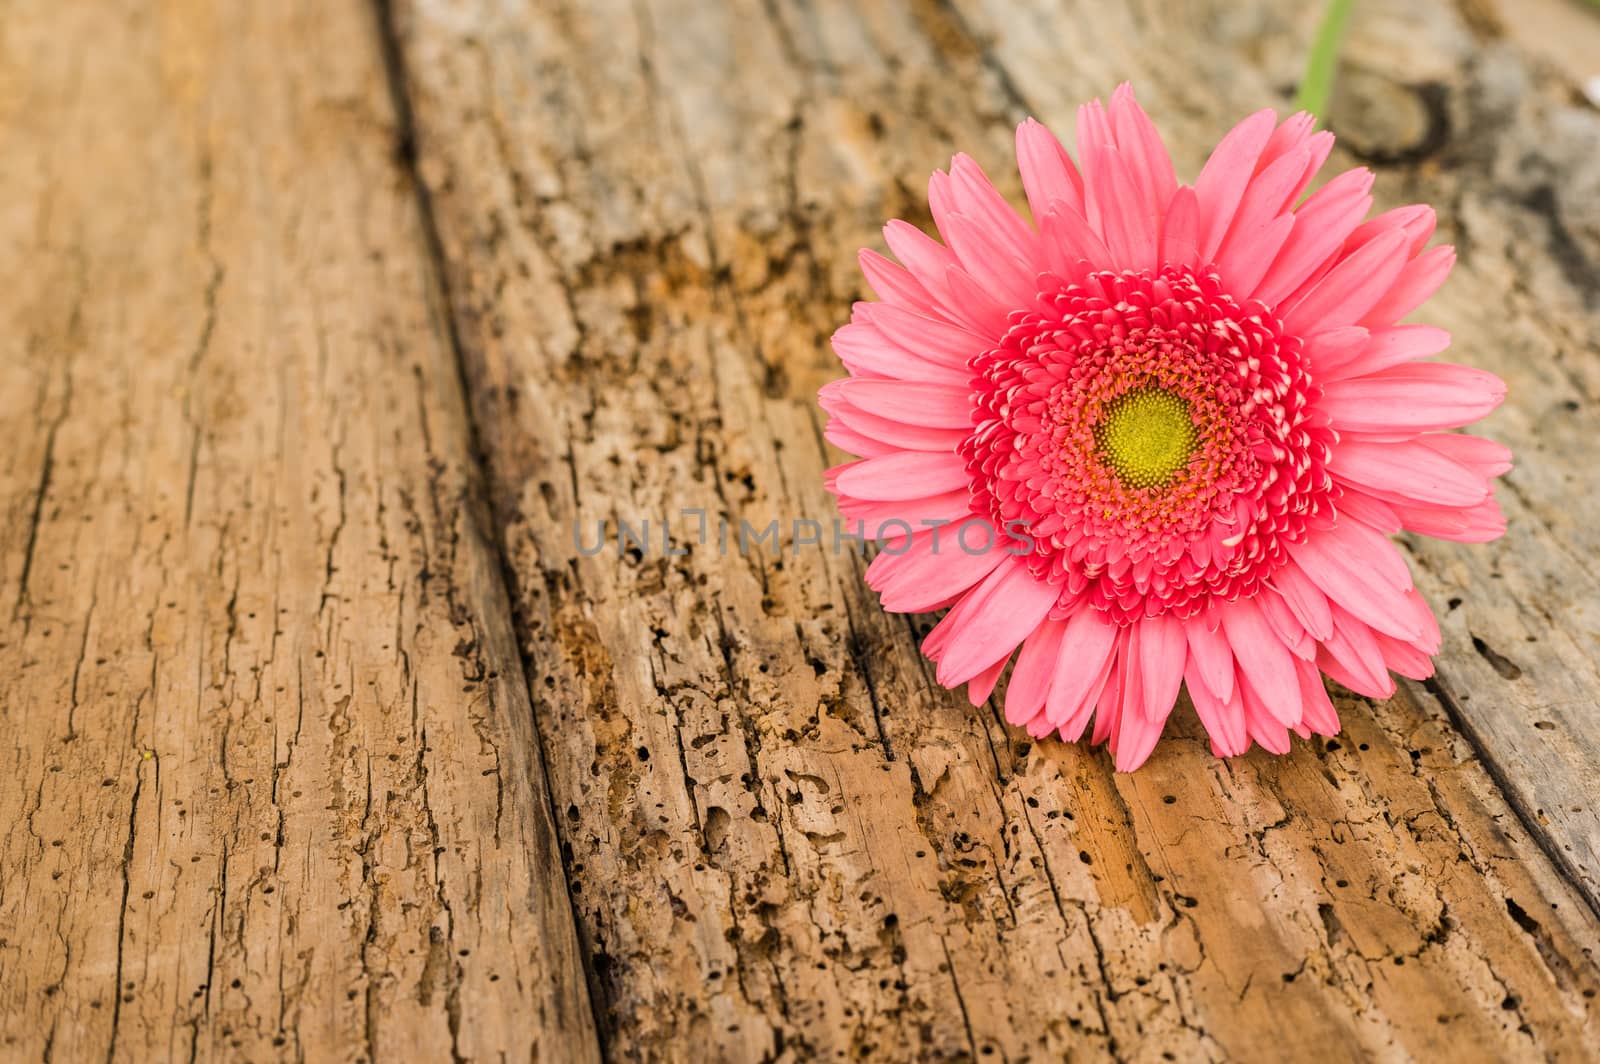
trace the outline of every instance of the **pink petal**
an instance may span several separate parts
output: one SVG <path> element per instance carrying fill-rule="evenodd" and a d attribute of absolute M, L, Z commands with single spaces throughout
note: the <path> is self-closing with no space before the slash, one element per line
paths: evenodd
<path fill-rule="evenodd" d="M 1296 665 L 1300 682 L 1303 712 L 1302 721 L 1314 733 L 1326 736 L 1336 735 L 1341 727 L 1337 713 L 1330 699 L 1318 668 L 1311 662 L 1301 662 Z"/>
<path fill-rule="evenodd" d="M 1210 261 L 1219 247 L 1255 169 L 1257 161 L 1273 132 L 1276 116 L 1270 109 L 1250 115 L 1231 130 L 1212 153 L 1195 182 L 1202 224 L 1201 261 Z"/>
<path fill-rule="evenodd" d="M 1024 262 L 1033 264 L 1037 245 L 1036 235 L 1011 206 L 997 191 L 977 163 L 968 155 L 961 153 L 955 156 L 951 170 L 951 184 L 957 212 L 975 221 L 989 233 L 1000 248 Z"/>
<path fill-rule="evenodd" d="M 1386 536 L 1399 534 L 1402 524 L 1392 505 L 1348 485 L 1336 504 L 1341 519 L 1349 518 Z"/>
<path fill-rule="evenodd" d="M 853 406 L 867 413 L 897 421 L 937 428 L 969 428 L 972 424 L 972 403 L 969 389 L 944 384 L 866 379 L 849 379 L 835 382 L 837 392 Z"/>
<path fill-rule="evenodd" d="M 1497 500 L 1492 496 L 1476 506 L 1466 510 L 1422 507 L 1395 507 L 1400 521 L 1407 530 L 1441 539 L 1466 543 L 1489 542 L 1502 536 L 1506 529 L 1506 521 Z"/>
<path fill-rule="evenodd" d="M 1335 608 L 1335 631 L 1332 637 L 1322 642 L 1317 661 L 1321 670 L 1349 689 L 1371 698 L 1386 699 L 1394 694 L 1394 683 L 1389 674 L 1371 629 L 1342 610 Z"/>
<path fill-rule="evenodd" d="M 1094 725 L 1090 737 L 1091 744 L 1105 743 L 1113 734 L 1120 719 L 1123 702 L 1123 693 L 1127 680 L 1127 662 L 1129 657 L 1126 647 L 1126 631 L 1118 636 L 1115 650 L 1107 658 L 1106 674 L 1094 704 Z M 1073 741 L 1081 731 L 1087 720 L 1074 718 Z M 1068 728 L 1063 727 L 1062 732 L 1064 738 L 1068 733 Z"/>
<path fill-rule="evenodd" d="M 1378 215 L 1359 226 L 1353 231 L 1346 245 L 1347 252 L 1352 251 L 1371 240 L 1387 232 L 1402 232 L 1406 238 L 1406 258 L 1411 259 L 1420 253 L 1435 230 L 1436 218 L 1433 208 L 1423 204 L 1413 204 L 1392 209 Z"/>
<path fill-rule="evenodd" d="M 1125 704 L 1119 717 L 1113 747 L 1115 768 L 1119 772 L 1131 772 L 1143 765 L 1153 751 L 1161 736 L 1171 704 L 1156 717 L 1150 717 Z"/>
<path fill-rule="evenodd" d="M 1341 511 L 1337 520 L 1332 526 L 1309 535 L 1306 540 L 1288 547 L 1291 557 L 1306 575 L 1315 581 L 1318 574 L 1300 555 L 1326 557 L 1334 553 L 1339 554 L 1335 567 L 1350 569 L 1359 567 L 1367 579 L 1404 590 L 1412 587 L 1411 573 L 1397 545 L 1388 535 L 1369 525 L 1343 506 L 1341 501 Z"/>
<path fill-rule="evenodd" d="M 852 437 L 859 436 L 871 441 L 874 455 L 893 450 L 915 450 L 953 452 L 970 433 L 970 429 L 932 428 L 902 422 L 867 413 L 855 407 L 840 395 L 837 389 L 825 386 L 819 397 L 819 404 L 831 414 L 828 431 L 838 428 L 846 429 Z M 870 456 L 865 452 L 852 449 L 854 453 Z"/>
<path fill-rule="evenodd" d="M 937 301 L 909 271 L 870 249 L 862 249 L 858 255 L 858 262 L 869 285 L 881 300 L 926 315 L 938 314 Z"/>
<path fill-rule="evenodd" d="M 1160 217 L 1177 189 L 1177 182 L 1170 157 L 1153 123 L 1139 105 L 1129 84 L 1125 82 L 1114 91 L 1108 111 L 1110 122 L 1117 146 L 1141 192 L 1147 210 Z"/>
<path fill-rule="evenodd" d="M 1305 167 L 1309 156 L 1306 150 L 1302 148 L 1274 162 L 1252 178 L 1244 193 L 1226 234 L 1213 260 L 1220 267 L 1235 260 L 1232 250 L 1239 244 L 1257 242 L 1260 231 L 1271 226 L 1282 217 L 1287 219 L 1287 224 L 1281 227 L 1284 237 L 1293 225 L 1293 218 L 1284 211 L 1284 201 L 1294 187 Z M 1267 257 L 1267 263 L 1271 262 L 1279 249 L 1276 245 Z M 1254 289 L 1253 284 L 1250 290 L 1236 289 L 1239 295 L 1245 296 Z M 1259 273 L 1266 272 L 1264 263 Z"/>
<path fill-rule="evenodd" d="M 960 455 L 920 451 L 907 451 L 871 458 L 836 468 L 835 484 L 839 492 L 861 500 L 887 501 L 925 498 L 959 490 L 967 486 L 970 480 L 965 461 Z"/>
<path fill-rule="evenodd" d="M 1363 323 L 1371 326 L 1390 325 L 1409 314 L 1435 293 L 1448 275 L 1456 260 L 1455 249 L 1447 244 L 1427 250 L 1406 264 L 1388 292 L 1366 314 Z"/>
<path fill-rule="evenodd" d="M 904 267 L 933 298 L 942 299 L 946 293 L 945 272 L 948 267 L 957 264 L 954 254 L 923 231 L 907 222 L 897 219 L 885 224 L 883 231 L 886 242 L 894 255 Z"/>
<path fill-rule="evenodd" d="M 1052 724 L 1063 726 L 1077 718 L 1080 710 L 1092 704 L 1091 695 L 1098 693 L 1105 679 L 1105 666 L 1111 655 L 1119 631 L 1094 609 L 1080 609 L 1069 618 L 1058 652 L 1048 698 L 1047 715 Z"/>
<path fill-rule="evenodd" d="M 1329 367 L 1337 367 L 1355 357 L 1367 343 L 1370 335 L 1367 329 L 1354 326 L 1347 326 L 1313 334 L 1304 340 L 1304 356 L 1313 374 L 1320 380 L 1325 378 L 1330 371 Z"/>
<path fill-rule="evenodd" d="M 945 219 L 957 210 L 955 197 L 949 173 L 936 169 L 929 177 L 927 196 L 930 212 L 934 220 L 936 229 L 945 240 L 946 246 L 950 244 L 945 227 Z"/>
<path fill-rule="evenodd" d="M 866 436 L 849 427 L 837 417 L 830 419 L 824 430 L 824 439 L 846 453 L 863 457 L 871 457 L 894 452 L 900 448 Z"/>
<path fill-rule="evenodd" d="M 1360 486 L 1377 498 L 1404 503 L 1469 507 L 1483 500 L 1489 491 L 1484 479 L 1421 441 L 1393 442 L 1365 442 L 1358 437 L 1347 437 L 1334 446 L 1327 468 L 1339 481 Z"/>
<path fill-rule="evenodd" d="M 1140 668 L 1139 632 L 1137 626 L 1131 626 L 1122 630 L 1122 646 L 1119 652 L 1117 666 L 1118 689 L 1115 701 L 1108 704 L 1103 698 L 1098 712 L 1104 715 L 1103 720 L 1097 715 L 1095 742 L 1109 739 L 1109 748 L 1119 769 L 1129 758 L 1123 755 L 1123 736 L 1128 735 L 1133 745 L 1138 743 L 1141 732 L 1130 719 L 1142 719 L 1142 676 Z"/>
<path fill-rule="evenodd" d="M 979 284 L 961 267 L 953 265 L 946 270 L 945 312 L 976 335 L 987 337 L 998 337 L 1005 332 L 1011 308 L 990 291 Z"/>
<path fill-rule="evenodd" d="M 1406 597 L 1411 607 L 1410 618 L 1414 626 L 1421 630 L 1421 636 L 1410 641 L 1411 645 L 1426 654 L 1430 655 L 1438 652 L 1442 641 L 1441 633 L 1436 619 L 1427 601 L 1421 593 L 1413 589 L 1407 593 Z"/>
<path fill-rule="evenodd" d="M 1213 751 L 1219 756 L 1236 756 L 1247 751 L 1250 744 L 1244 717 L 1243 700 L 1238 690 L 1231 690 L 1229 698 L 1220 698 L 1208 684 L 1197 674 L 1195 658 L 1191 657 L 1185 674 L 1186 684 L 1197 713 L 1211 740 Z"/>
<path fill-rule="evenodd" d="M 1175 192 L 1163 221 L 1159 259 L 1161 263 L 1188 266 L 1198 265 L 1199 217 L 1199 205 L 1194 188 L 1184 185 Z"/>
<path fill-rule="evenodd" d="M 1057 620 L 1045 620 L 1026 638 L 1018 655 L 1006 694 L 1005 715 L 1008 722 L 1017 726 L 1024 726 L 1042 713 L 1057 659 L 1061 642 L 1067 627 L 1066 622 Z"/>
<path fill-rule="evenodd" d="M 1082 180 L 1077 169 L 1057 138 L 1041 124 L 1030 118 L 1018 126 L 1016 138 L 1018 164 L 1031 212 L 1037 224 L 1053 201 L 1060 200 L 1082 215 L 1084 209 Z"/>
<path fill-rule="evenodd" d="M 1298 724 L 1303 714 L 1300 702 L 1298 675 L 1290 677 L 1294 682 L 1294 689 L 1285 696 L 1290 702 L 1275 702 L 1256 691 L 1248 676 L 1241 676 L 1240 689 L 1247 731 L 1257 744 L 1274 754 L 1287 754 L 1291 747 L 1288 728 Z M 1285 724 L 1280 717 L 1292 712 L 1294 720 Z"/>
<path fill-rule="evenodd" d="M 950 523 L 962 521 L 972 516 L 970 490 L 964 489 L 923 499 L 899 501 L 862 500 L 849 496 L 840 497 L 837 504 L 841 515 L 848 519 L 853 530 L 859 523 L 866 538 L 877 540 L 902 540 L 918 528 L 929 527 L 925 523 Z"/>
<path fill-rule="evenodd" d="M 1275 571 L 1270 581 L 1308 634 L 1319 641 L 1326 638 L 1332 633 L 1332 612 L 1326 596 L 1299 568 L 1293 561 L 1289 561 Z"/>
<path fill-rule="evenodd" d="M 1262 705 L 1284 725 L 1292 725 L 1300 720 L 1300 704 L 1293 657 L 1261 613 L 1258 604 L 1250 599 L 1240 599 L 1223 607 L 1219 612 L 1228 642 L 1243 653 L 1235 653 L 1239 672 L 1260 693 Z"/>
<path fill-rule="evenodd" d="M 1091 209 L 1090 224 L 1095 225 L 1097 213 L 1099 231 L 1111 255 L 1108 265 L 1123 269 L 1145 269 L 1155 266 L 1157 227 L 1159 220 L 1136 196 L 1129 193 L 1133 180 L 1125 161 L 1116 149 L 1109 148 L 1086 158 Z"/>
<path fill-rule="evenodd" d="M 1359 378 L 1327 383 L 1319 405 L 1341 431 L 1410 434 L 1454 428 L 1476 421 L 1495 408 L 1505 397 L 1505 385 L 1499 378 L 1485 371 L 1448 363 L 1408 363 Z"/>
<path fill-rule="evenodd" d="M 1318 190 L 1294 214 L 1295 226 L 1254 295 L 1272 307 L 1287 297 L 1308 280 L 1338 252 L 1351 232 L 1370 208 L 1373 200 L 1369 194 L 1373 179 L 1371 171 L 1362 168 L 1342 173 Z"/>
<path fill-rule="evenodd" d="M 1169 613 L 1144 619 L 1135 626 L 1139 629 L 1139 662 L 1144 715 L 1149 720 L 1164 720 L 1171 709 L 1181 686 L 1187 655 L 1187 646 L 1184 623 Z"/>
<path fill-rule="evenodd" d="M 1189 650 L 1187 674 L 1192 674 L 1190 685 L 1192 691 L 1197 678 L 1220 702 L 1227 702 L 1233 694 L 1235 678 L 1235 667 L 1232 649 L 1221 629 L 1209 629 L 1202 617 L 1196 616 L 1185 621 L 1184 625 Z"/>
<path fill-rule="evenodd" d="M 1099 158 L 1105 154 L 1116 150 L 1115 138 L 1101 102 L 1097 99 L 1079 106 L 1077 111 L 1076 132 L 1077 145 L 1084 176 L 1085 216 L 1096 229 L 1100 229 L 1100 212 L 1103 202 L 1121 194 L 1121 190 L 1114 188 L 1098 188 L 1095 167 Z"/>
<path fill-rule="evenodd" d="M 1046 210 L 1041 222 L 1042 237 L 1045 243 L 1047 267 L 1068 281 L 1075 281 L 1088 270 L 1079 267 L 1081 263 L 1087 263 L 1090 267 L 1111 262 L 1111 254 L 1102 240 L 1078 211 L 1063 201 L 1056 201 Z"/>
<path fill-rule="evenodd" d="M 959 549 L 948 530 L 935 541 L 937 529 L 918 532 L 892 549 L 880 550 L 867 567 L 865 579 L 868 586 L 879 593 L 885 610 L 897 613 L 921 612 L 962 594 L 991 573 L 1008 556 L 1002 551 L 990 551 L 971 555 Z"/>
<path fill-rule="evenodd" d="M 967 693 L 970 703 L 975 707 L 980 706 L 987 701 L 1009 661 L 1009 654 L 996 662 L 983 672 L 974 677 L 967 682 Z"/>
<path fill-rule="evenodd" d="M 1281 596 L 1268 590 L 1256 595 L 1253 599 L 1271 629 L 1294 657 L 1309 661 L 1313 659 L 1315 642 Z"/>
<path fill-rule="evenodd" d="M 941 223 L 941 231 L 957 254 L 963 268 L 975 279 L 981 279 L 983 287 L 998 299 L 1018 308 L 1027 307 L 1033 303 L 1037 294 L 1035 279 L 1037 271 L 1016 257 L 994 233 L 976 220 L 958 212 L 946 215 Z"/>
<path fill-rule="evenodd" d="M 853 376 L 862 377 L 937 381 L 962 386 L 970 383 L 971 374 L 964 366 L 955 368 L 921 357 L 889 339 L 874 325 L 864 322 L 853 322 L 842 327 L 834 334 L 831 341 L 834 351 Z"/>
<path fill-rule="evenodd" d="M 1078 704 L 1059 726 L 1059 734 L 1065 741 L 1076 742 L 1081 738 L 1093 714 L 1097 711 L 1109 714 L 1111 709 L 1100 710 L 1102 701 L 1109 699 L 1108 705 L 1120 696 L 1116 672 L 1117 654 L 1115 646 L 1105 656 L 1098 669 L 1092 676 L 1086 692 Z M 1095 732 L 1100 733 L 1093 741 L 1102 743 L 1109 732 L 1108 725 L 1102 734 L 1098 723 Z M 1053 698 L 1047 705 L 1055 705 Z"/>
<path fill-rule="evenodd" d="M 1324 163 L 1333 145 L 1332 133 L 1315 131 L 1315 117 L 1306 112 L 1298 112 L 1284 121 L 1273 131 L 1256 164 L 1257 176 L 1283 158 L 1294 156 L 1303 160 L 1300 172 L 1275 209 L 1288 210 L 1302 195 Z"/>
<path fill-rule="evenodd" d="M 1298 111 L 1286 118 L 1274 129 L 1262 151 L 1256 167 L 1257 174 L 1285 156 L 1300 149 L 1309 142 L 1315 129 L 1316 117 L 1306 111 Z"/>
<path fill-rule="evenodd" d="M 1433 661 L 1429 655 L 1407 643 L 1396 640 L 1382 633 L 1374 632 L 1373 636 L 1387 670 L 1414 680 L 1425 680 L 1434 674 Z"/>
<path fill-rule="evenodd" d="M 924 654 L 938 662 L 937 675 L 938 682 L 949 690 L 971 679 L 1011 652 L 1044 619 L 1057 599 L 1057 589 L 1035 578 L 1019 558 L 1008 557 L 973 590 L 963 597 L 928 636 L 923 645 Z"/>
<path fill-rule="evenodd" d="M 1344 518 L 1330 530 L 1313 534 L 1304 541 L 1290 547 L 1290 553 L 1301 570 L 1336 604 L 1367 625 L 1403 640 L 1415 639 L 1421 634 L 1403 597 L 1412 586 L 1409 574 L 1392 544 L 1386 538 L 1355 521 Z"/>
<path fill-rule="evenodd" d="M 934 319 L 907 309 L 885 304 L 868 304 L 864 312 L 870 321 L 890 342 L 926 360 L 960 371 L 970 378 L 967 368 L 970 359 L 994 346 L 993 339 L 975 333 L 965 328 Z"/>
<path fill-rule="evenodd" d="M 1285 204 L 1286 208 L 1291 206 L 1305 193 L 1331 153 L 1335 139 L 1332 133 L 1324 130 L 1312 134 L 1305 142 L 1309 150 L 1309 157 L 1305 171 L 1296 187 L 1291 193 Z"/>
<path fill-rule="evenodd" d="M 1424 325 L 1400 325 L 1373 330 L 1366 341 L 1316 365 L 1317 377 L 1324 382 L 1349 379 L 1369 375 L 1390 367 L 1438 354 L 1450 345 L 1451 335 L 1443 329 Z"/>
<path fill-rule="evenodd" d="M 1458 433 L 1442 433 L 1419 436 L 1417 442 L 1432 449 L 1471 470 L 1480 477 L 1489 478 L 1500 476 L 1512 468 L 1512 455 L 1509 449 L 1495 441 L 1481 437 Z"/>
<path fill-rule="evenodd" d="M 1293 217 L 1286 214 L 1277 217 L 1258 228 L 1231 239 L 1219 259 L 1218 270 L 1224 281 L 1240 298 L 1251 298 L 1294 225 Z"/>
<path fill-rule="evenodd" d="M 1398 232 L 1382 234 L 1343 259 L 1299 301 L 1288 307 L 1282 318 L 1285 331 L 1291 334 L 1306 334 L 1357 323 L 1387 292 L 1404 266 L 1405 236 Z"/>

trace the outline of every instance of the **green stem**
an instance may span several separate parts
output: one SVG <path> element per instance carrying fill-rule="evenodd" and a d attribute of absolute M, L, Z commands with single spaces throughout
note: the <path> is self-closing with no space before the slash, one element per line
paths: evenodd
<path fill-rule="evenodd" d="M 1320 118 L 1324 113 L 1331 90 L 1339 50 L 1346 22 L 1354 0 L 1330 0 L 1311 46 L 1304 75 L 1298 88 L 1295 101 L 1295 109 L 1307 111 Z"/>

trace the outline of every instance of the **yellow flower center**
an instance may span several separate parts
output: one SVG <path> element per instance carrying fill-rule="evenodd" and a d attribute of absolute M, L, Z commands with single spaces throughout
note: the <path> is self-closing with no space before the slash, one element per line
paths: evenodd
<path fill-rule="evenodd" d="M 1148 386 L 1125 393 L 1112 402 L 1094 432 L 1098 452 L 1125 485 L 1137 488 L 1156 488 L 1164 486 L 1186 466 L 1198 443 L 1188 401 L 1156 387 Z"/>

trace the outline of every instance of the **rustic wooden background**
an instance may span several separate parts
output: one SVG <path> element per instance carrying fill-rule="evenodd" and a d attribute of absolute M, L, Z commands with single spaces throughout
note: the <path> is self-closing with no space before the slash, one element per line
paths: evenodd
<path fill-rule="evenodd" d="M 839 371 L 824 341 L 861 289 L 853 259 L 888 215 L 925 222 L 925 174 L 963 148 L 1015 195 L 1010 129 L 1028 113 L 1069 132 L 1074 105 L 1131 77 L 1189 175 L 1228 123 L 1290 97 L 1320 4 L 1069 0 L 379 0 L 14 0 L 0 18 L 0 435 L 0 1059 L 614 1060 L 1596 1058 L 1600 1037 L 1600 566 L 1594 466 L 1600 379 L 1600 116 L 1575 87 L 1600 68 L 1600 17 L 1568 0 L 1436 0 L 1358 5 L 1331 110 L 1339 164 L 1375 167 L 1381 204 L 1432 201 L 1462 264 L 1425 317 L 1457 331 L 1456 358 L 1504 375 L 1511 398 L 1486 427 L 1520 458 L 1501 491 L 1511 532 L 1489 547 L 1406 541 L 1446 635 L 1437 678 L 1381 704 L 1339 696 L 1346 733 L 1278 757 L 1215 761 L 1183 712 L 1142 772 L 1116 776 L 1103 752 L 1027 739 L 934 685 L 914 646 L 927 623 L 884 615 L 861 583 L 861 560 L 811 548 L 746 556 L 580 553 L 571 526 L 702 508 L 737 522 L 831 515 L 814 391 Z"/>

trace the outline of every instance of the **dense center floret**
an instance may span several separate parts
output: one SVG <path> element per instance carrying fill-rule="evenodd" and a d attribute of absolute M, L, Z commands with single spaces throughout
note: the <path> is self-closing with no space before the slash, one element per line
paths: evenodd
<path fill-rule="evenodd" d="M 1316 391 L 1304 366 L 1298 339 L 1284 336 L 1275 317 L 1260 303 L 1237 304 L 1210 273 L 1170 267 L 1161 270 L 1094 273 L 1079 284 L 1061 284 L 1040 300 L 1049 310 L 1015 315 L 1000 346 L 974 359 L 975 429 L 962 445 L 977 511 L 1008 527 L 1026 526 L 1034 547 L 1029 562 L 1036 575 L 1060 588 L 1055 614 L 1063 617 L 1084 600 L 1121 625 L 1169 611 L 1190 617 L 1211 602 L 1253 594 L 1314 522 L 1331 517 L 1334 485 L 1325 468 L 1333 433 L 1314 411 Z"/>
<path fill-rule="evenodd" d="M 1108 407 L 1094 434 L 1101 455 L 1126 485 L 1144 488 L 1164 487 L 1187 464 L 1196 447 L 1196 433 L 1188 402 L 1179 396 L 1155 386 L 1125 393 Z"/>

